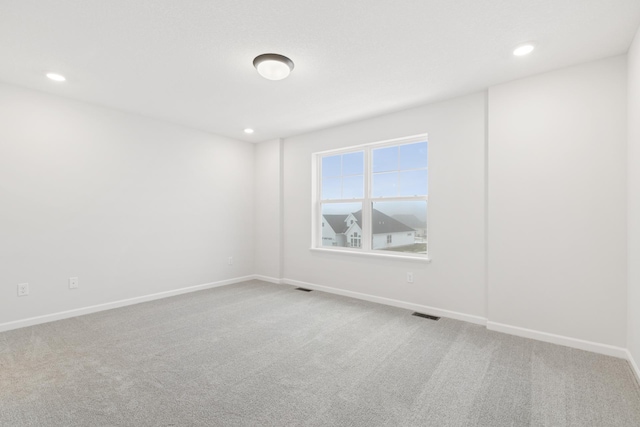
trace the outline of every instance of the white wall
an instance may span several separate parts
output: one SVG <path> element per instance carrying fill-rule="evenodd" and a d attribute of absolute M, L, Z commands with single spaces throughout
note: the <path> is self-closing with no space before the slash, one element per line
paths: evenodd
<path fill-rule="evenodd" d="M 339 293 L 359 293 L 488 319 L 491 328 L 617 355 L 626 345 L 627 250 L 626 201 L 626 57 L 614 57 L 489 88 L 487 107 L 484 94 L 477 94 L 287 139 L 284 143 L 284 278 L 291 283 L 308 283 L 332 288 Z M 430 165 L 429 248 L 431 264 L 393 259 L 380 259 L 310 250 L 312 206 L 311 193 L 312 153 L 425 132 L 429 134 Z M 415 284 L 407 284 L 405 278 L 408 271 L 414 272 Z"/>
<path fill-rule="evenodd" d="M 489 89 L 489 194 L 489 320 L 493 322 L 622 347 L 626 342 L 626 57 L 615 57 L 495 86 Z"/>
<path fill-rule="evenodd" d="M 628 292 L 628 347 L 636 362 L 640 364 L 640 28 L 628 53 L 628 158 L 628 279 L 629 283 Z"/>
<path fill-rule="evenodd" d="M 253 274 L 253 145 L 137 116 L 3 84 L 0 94 L 0 323 L 227 279 Z M 30 283 L 30 296 L 17 298 L 16 284 Z M 69 291 L 67 279 L 72 276 L 79 277 L 80 289 Z M 226 265 L 229 255 L 235 258 L 234 266 Z"/>
<path fill-rule="evenodd" d="M 282 223 L 281 206 L 282 201 L 281 182 L 281 171 L 282 141 L 278 139 L 261 143 L 255 145 L 255 212 L 255 238 L 253 243 L 255 254 L 255 274 L 271 279 L 282 279 L 281 250 Z"/>
<path fill-rule="evenodd" d="M 640 269 L 634 263 L 640 254 L 640 129 L 635 118 L 640 116 L 640 43 L 637 36 L 629 56 L 629 103 L 626 109 L 626 60 L 618 57 L 561 70 L 489 88 L 488 94 L 481 93 L 295 137 L 253 145 L 165 123 L 6 85 L 0 87 L 0 323 L 253 274 L 312 284 L 451 311 L 476 319 L 622 347 L 627 343 L 627 224 L 626 125 L 628 112 L 629 282 L 628 343 L 635 358 L 640 358 Z M 431 263 L 311 251 L 311 155 L 315 152 L 428 132 L 430 163 L 429 250 Z M 30 282 L 31 296 L 17 298 L 16 284 Z M 78 275 L 81 289 L 69 291 L 67 278 Z M 414 272 L 414 284 L 406 283 L 406 272 Z M 229 255 L 235 258 L 234 266 L 226 265 Z"/>
<path fill-rule="evenodd" d="M 485 96 L 483 92 L 448 101 L 286 139 L 284 143 L 284 272 L 285 279 L 299 281 L 449 310 L 475 316 L 485 317 L 485 219 L 484 200 Z M 429 133 L 429 244 L 432 263 L 351 256 L 311 251 L 312 183 L 312 153 L 320 151 L 412 135 Z M 406 283 L 406 272 L 414 272 L 414 284 Z"/>

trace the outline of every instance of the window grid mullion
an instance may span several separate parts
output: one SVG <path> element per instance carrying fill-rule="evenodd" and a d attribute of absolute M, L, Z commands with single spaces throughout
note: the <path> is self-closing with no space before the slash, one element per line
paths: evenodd
<path fill-rule="evenodd" d="M 365 149 L 364 182 L 365 186 L 362 215 L 363 226 L 362 229 L 363 232 L 361 245 L 363 250 L 367 251 L 371 251 L 372 247 L 371 218 L 371 197 L 372 173 L 371 175 L 372 167 L 372 151 L 369 146 Z"/>
<path fill-rule="evenodd" d="M 316 230 L 314 235 L 315 235 L 316 246 L 323 246 L 323 232 L 322 223 L 323 219 L 322 212 L 322 156 L 316 156 L 316 169 L 318 172 L 318 177 L 316 185 L 316 189 L 317 195 L 315 207 L 317 220 L 315 226 Z"/>

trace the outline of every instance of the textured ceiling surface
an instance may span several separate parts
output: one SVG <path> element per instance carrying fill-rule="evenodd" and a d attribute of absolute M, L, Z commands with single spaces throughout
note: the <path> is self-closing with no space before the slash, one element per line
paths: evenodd
<path fill-rule="evenodd" d="M 586 61 L 625 53 L 640 23 L 640 0 L 396 0 L 392 1 L 352 0 L 106 0 L 0 0 L 0 81 L 10 83 L 165 120 L 242 140 L 258 142 L 277 137 L 286 137 L 476 91 L 495 84 Z M 273 52 L 284 54 L 296 63 L 291 76 L 279 82 L 261 78 L 251 64 L 256 55 Z M 538 47 L 532 55 L 518 58 L 511 54 L 516 45 L 533 40 Z M 43 77 L 48 70 L 62 73 L 69 80 L 58 85 Z M 248 126 L 256 130 L 252 136 L 241 131 Z"/>

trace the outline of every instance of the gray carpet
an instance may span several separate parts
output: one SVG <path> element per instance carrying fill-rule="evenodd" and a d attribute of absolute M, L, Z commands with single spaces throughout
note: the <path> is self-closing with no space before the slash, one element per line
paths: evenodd
<path fill-rule="evenodd" d="M 252 281 L 13 331 L 0 334 L 0 426 L 458 426 L 640 426 L 640 390 L 626 361 L 563 347 L 492 332 L 483 327 L 444 318 L 437 322 L 411 316 L 409 311 L 318 292 L 304 293 L 287 286 Z"/>

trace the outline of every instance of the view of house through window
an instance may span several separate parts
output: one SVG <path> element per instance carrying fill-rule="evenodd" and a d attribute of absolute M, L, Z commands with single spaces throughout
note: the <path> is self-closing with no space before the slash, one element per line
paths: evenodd
<path fill-rule="evenodd" d="M 361 248 L 362 224 L 362 203 L 336 203 L 334 204 L 325 204 L 322 208 L 322 246 L 329 246 L 352 247 Z"/>
<path fill-rule="evenodd" d="M 427 218 L 427 201 L 419 201 L 377 202 L 372 203 L 372 250 L 385 250 L 399 252 L 407 252 L 421 254 L 426 254 L 427 246 L 426 240 Z"/>
<path fill-rule="evenodd" d="M 319 229 L 315 231 L 319 247 L 349 248 L 365 251 L 384 251 L 408 254 L 427 255 L 427 191 L 428 187 L 427 164 L 427 144 L 426 135 L 383 143 L 374 144 L 316 155 L 318 160 L 318 190 L 317 210 Z"/>

